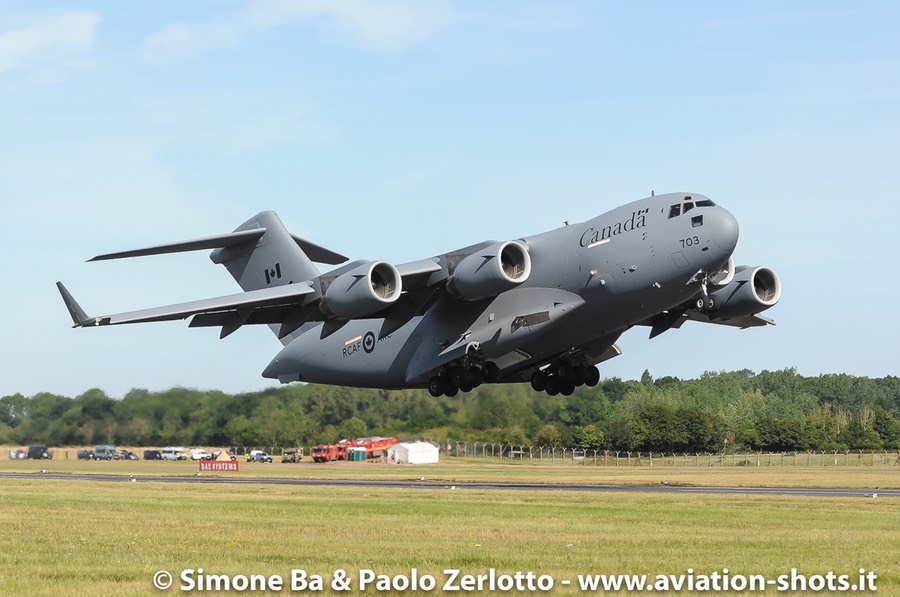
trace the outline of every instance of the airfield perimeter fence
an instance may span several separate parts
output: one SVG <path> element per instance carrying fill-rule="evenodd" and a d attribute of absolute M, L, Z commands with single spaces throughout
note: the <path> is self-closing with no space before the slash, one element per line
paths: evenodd
<path fill-rule="evenodd" d="M 791 467 L 900 467 L 900 452 L 835 451 L 718 453 L 703 453 L 685 454 L 654 452 L 636 452 L 536 446 L 518 446 L 499 443 L 481 442 L 455 442 L 439 444 L 446 456 L 498 462 L 527 461 L 534 464 L 557 465 L 577 465 L 619 467 Z"/>

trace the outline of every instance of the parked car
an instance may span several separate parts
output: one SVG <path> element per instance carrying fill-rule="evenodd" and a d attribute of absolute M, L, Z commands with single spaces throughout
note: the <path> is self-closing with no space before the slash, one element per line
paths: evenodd
<path fill-rule="evenodd" d="M 217 460 L 222 452 L 221 450 L 217 450 L 213 452 L 212 456 L 213 460 Z M 228 457 L 233 461 L 237 460 L 236 454 L 232 451 L 228 451 Z"/>
<path fill-rule="evenodd" d="M 94 451 L 95 459 L 108 460 L 119 460 L 119 455 L 115 446 L 111 445 L 96 445 Z"/>
<path fill-rule="evenodd" d="M 94 452 L 91 450 L 82 449 L 77 451 L 77 458 L 80 460 L 92 460 L 96 459 Z"/>
<path fill-rule="evenodd" d="M 191 460 L 211 460 L 213 457 L 213 455 L 203 449 L 191 449 L 190 454 Z"/>
<path fill-rule="evenodd" d="M 27 454 L 27 459 L 52 459 L 53 455 L 46 446 L 29 446 Z"/>
<path fill-rule="evenodd" d="M 131 451 L 127 450 L 120 450 L 119 455 L 119 459 L 124 460 L 140 460 L 137 454 Z"/>
<path fill-rule="evenodd" d="M 303 447 L 298 447 L 296 448 L 287 448 L 282 451 L 282 463 L 297 463 L 302 459 L 303 455 Z"/>
<path fill-rule="evenodd" d="M 143 460 L 162 460 L 162 454 L 160 450 L 153 449 L 143 450 Z"/>
<path fill-rule="evenodd" d="M 16 449 L 12 449 L 9 453 L 9 460 L 20 460 L 26 458 L 27 454 L 24 450 Z"/>
<path fill-rule="evenodd" d="M 187 460 L 187 453 L 184 447 L 164 447 L 161 451 L 161 455 L 163 460 Z"/>
<path fill-rule="evenodd" d="M 272 456 L 265 452 L 261 450 L 252 450 L 248 456 L 247 459 L 248 462 L 267 462 L 271 463 L 273 461 Z"/>

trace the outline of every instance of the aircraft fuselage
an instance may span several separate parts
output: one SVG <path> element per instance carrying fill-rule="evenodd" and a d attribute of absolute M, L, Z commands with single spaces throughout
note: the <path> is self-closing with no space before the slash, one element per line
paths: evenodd
<path fill-rule="evenodd" d="M 399 328 L 384 334 L 385 319 L 353 319 L 331 335 L 324 334 L 323 323 L 305 324 L 267 367 L 264 376 L 291 381 L 389 388 L 422 387 L 436 371 L 428 364 L 439 355 L 455 352 L 463 359 L 471 355 L 496 364 L 509 380 L 524 381 L 533 370 L 565 354 L 576 354 L 590 365 L 615 355 L 609 351 L 618 337 L 631 326 L 680 305 L 699 294 L 704 273 L 720 270 L 733 254 L 738 238 L 738 223 L 730 213 L 701 195 L 680 193 L 655 196 L 624 205 L 592 219 L 518 240 L 527 248 L 532 264 L 529 278 L 518 287 L 486 299 L 469 301 L 443 294 Z"/>

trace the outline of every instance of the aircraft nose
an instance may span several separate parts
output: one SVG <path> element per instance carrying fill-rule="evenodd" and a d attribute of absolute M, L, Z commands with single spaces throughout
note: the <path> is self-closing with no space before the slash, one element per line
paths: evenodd
<path fill-rule="evenodd" d="M 739 235 L 739 227 L 736 218 L 728 211 L 721 207 L 717 207 L 710 223 L 711 237 L 714 243 L 724 252 L 730 254 L 735 250 Z"/>

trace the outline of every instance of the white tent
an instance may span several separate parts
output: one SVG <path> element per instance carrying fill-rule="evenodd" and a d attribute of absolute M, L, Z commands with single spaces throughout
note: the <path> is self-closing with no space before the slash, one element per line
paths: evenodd
<path fill-rule="evenodd" d="M 439 460 L 439 453 L 438 448 L 427 442 L 418 441 L 410 443 L 399 443 L 388 448 L 388 461 L 393 462 L 420 464 L 437 463 Z"/>

